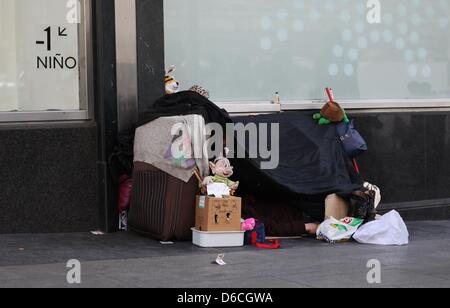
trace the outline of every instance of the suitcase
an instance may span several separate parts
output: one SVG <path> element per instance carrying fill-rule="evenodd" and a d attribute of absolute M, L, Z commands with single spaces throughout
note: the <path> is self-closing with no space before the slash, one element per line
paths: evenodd
<path fill-rule="evenodd" d="M 160 241 L 178 240 L 179 241 L 188 240 L 192 238 L 192 233 L 191 229 L 195 224 L 195 207 L 196 197 L 199 192 L 199 187 L 197 179 L 193 176 L 190 181 L 186 183 L 146 163 L 136 162 L 133 171 L 134 186 L 129 215 L 128 222 L 130 230 L 150 237 Z"/>

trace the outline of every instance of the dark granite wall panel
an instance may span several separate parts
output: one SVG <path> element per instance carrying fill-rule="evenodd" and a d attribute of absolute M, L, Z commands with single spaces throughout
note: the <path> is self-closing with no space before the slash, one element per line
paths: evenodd
<path fill-rule="evenodd" d="M 99 216 L 97 194 L 97 177 L 96 173 L 97 141 L 96 128 L 94 124 L 85 124 L 71 127 L 66 125 L 62 127 L 46 128 L 32 128 L 10 129 L 6 127 L 0 128 L 0 233 L 40 233 L 89 231 L 98 228 L 99 222 Z"/>
<path fill-rule="evenodd" d="M 152 105 L 155 100 L 164 94 L 164 26 L 163 0 L 136 0 L 137 16 L 137 33 L 138 73 L 139 78 L 138 83 L 139 114 L 140 115 Z"/>
<path fill-rule="evenodd" d="M 428 198 L 431 199 L 450 198 L 450 114 L 442 114 L 426 117 L 425 124 L 427 135 L 426 142 L 427 164 L 426 182 L 428 190 Z"/>
<path fill-rule="evenodd" d="M 384 201 L 389 203 L 450 198 L 450 113 L 445 111 L 440 113 L 393 113 L 361 114 L 353 115 L 358 129 L 366 139 L 369 145 L 369 151 L 359 158 L 362 173 L 366 179 L 379 185 L 383 191 Z"/>
<path fill-rule="evenodd" d="M 98 163 L 97 167 L 98 171 L 98 187 L 99 205 L 101 221 L 101 229 L 105 231 L 116 231 L 118 227 L 117 198 L 117 186 L 111 179 L 107 162 L 110 155 L 112 153 L 117 140 L 117 91 L 116 68 L 115 13 L 115 0 L 96 0 L 93 4 L 95 32 L 94 33 L 95 50 L 94 54 L 95 58 L 95 98 L 96 106 L 95 110 L 96 120 L 98 124 Z"/>

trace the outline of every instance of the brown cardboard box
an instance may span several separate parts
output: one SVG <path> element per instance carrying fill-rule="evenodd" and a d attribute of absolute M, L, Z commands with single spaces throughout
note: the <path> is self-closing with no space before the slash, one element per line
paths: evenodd
<path fill-rule="evenodd" d="M 231 197 L 218 198 L 203 196 L 197 196 L 196 209 L 196 229 L 199 231 L 241 231 L 241 221 L 242 203 L 241 198 L 235 197 Z"/>
<path fill-rule="evenodd" d="M 328 196 L 325 201 L 325 220 L 329 219 L 333 217 L 338 220 L 340 220 L 347 217 L 349 209 L 349 205 L 346 200 L 339 196 L 335 194 Z"/>

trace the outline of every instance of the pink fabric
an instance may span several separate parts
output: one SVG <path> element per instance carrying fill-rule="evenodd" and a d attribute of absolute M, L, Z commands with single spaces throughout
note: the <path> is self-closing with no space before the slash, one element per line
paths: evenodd
<path fill-rule="evenodd" d="M 120 179 L 119 193 L 118 204 L 119 211 L 122 212 L 128 210 L 130 205 L 132 192 L 133 184 L 133 180 L 126 175 L 123 175 Z"/>
<path fill-rule="evenodd" d="M 241 225 L 241 230 L 244 231 L 250 231 L 254 229 L 256 225 L 256 220 L 253 218 L 252 218 L 245 220 Z"/>

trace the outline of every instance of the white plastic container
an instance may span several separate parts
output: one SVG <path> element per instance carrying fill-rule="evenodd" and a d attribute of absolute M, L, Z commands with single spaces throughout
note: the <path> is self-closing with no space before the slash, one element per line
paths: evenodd
<path fill-rule="evenodd" d="M 244 237 L 245 231 L 237 231 L 209 232 L 205 232 L 199 231 L 192 227 L 193 235 L 193 244 L 200 247 L 207 248 L 232 247 L 240 247 L 244 246 Z"/>

